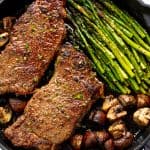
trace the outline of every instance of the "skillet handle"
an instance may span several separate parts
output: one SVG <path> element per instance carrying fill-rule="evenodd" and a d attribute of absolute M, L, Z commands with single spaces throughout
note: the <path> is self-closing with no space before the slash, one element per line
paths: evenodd
<path fill-rule="evenodd" d="M 150 8 L 150 1 L 146 0 L 138 0 L 138 1 L 142 6 Z"/>
<path fill-rule="evenodd" d="M 1 139 L 0 142 L 0 150 L 13 150 L 7 146 L 6 145 Z"/>
<path fill-rule="evenodd" d="M 6 0 L 0 0 L 0 4 L 1 4 Z"/>

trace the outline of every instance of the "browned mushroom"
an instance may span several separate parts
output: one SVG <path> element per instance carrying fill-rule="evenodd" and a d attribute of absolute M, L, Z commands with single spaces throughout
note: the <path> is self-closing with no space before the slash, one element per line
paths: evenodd
<path fill-rule="evenodd" d="M 146 107 L 145 108 L 141 108 L 136 111 L 133 115 L 133 119 L 135 123 L 136 123 L 140 126 L 148 126 L 150 122 L 150 108 Z"/>
<path fill-rule="evenodd" d="M 76 150 L 86 149 L 93 148 L 98 146 L 102 147 L 100 146 L 103 146 L 104 143 L 110 138 L 109 133 L 103 130 L 104 131 L 99 131 L 93 132 L 89 130 L 87 130 L 84 135 L 78 134 L 72 137 L 70 142 L 73 149 Z M 109 143 L 108 141 L 107 143 Z"/>
<path fill-rule="evenodd" d="M 10 31 L 13 25 L 13 21 L 17 18 L 9 16 L 8 17 L 4 17 L 3 20 L 3 24 L 4 30 L 9 31 Z"/>
<path fill-rule="evenodd" d="M 14 112 L 23 112 L 25 107 L 27 103 L 26 101 L 22 101 L 22 100 L 15 98 L 17 99 L 13 98 L 10 98 L 9 101 L 9 103 L 11 107 Z"/>
<path fill-rule="evenodd" d="M 122 118 L 127 115 L 127 111 L 124 110 L 122 105 L 119 104 L 110 108 L 107 114 L 107 119 L 110 121 L 114 121 L 119 119 Z"/>
<path fill-rule="evenodd" d="M 142 94 L 138 94 L 137 97 L 137 106 L 138 108 L 143 107 L 149 107 L 150 105 L 150 96 L 149 96 Z"/>
<path fill-rule="evenodd" d="M 118 99 L 123 106 L 125 107 L 129 106 L 136 105 L 137 101 L 134 96 L 130 95 L 120 95 L 118 98 Z"/>
<path fill-rule="evenodd" d="M 91 112 L 90 117 L 89 115 L 89 120 L 90 120 L 100 125 L 104 125 L 106 121 L 106 114 L 102 111 L 96 110 L 98 111 L 95 111 Z"/>
<path fill-rule="evenodd" d="M 108 140 L 110 136 L 109 136 L 108 132 L 104 131 L 99 131 L 95 132 L 95 133 L 98 144 L 102 144 L 107 140 Z"/>
<path fill-rule="evenodd" d="M 127 130 L 125 125 L 123 121 L 119 120 L 115 122 L 108 128 L 109 133 L 113 136 L 114 139 L 116 139 L 120 138 L 124 136 Z"/>
<path fill-rule="evenodd" d="M 97 141 L 95 133 L 91 131 L 86 131 L 83 137 L 83 148 L 85 149 L 94 147 L 97 143 Z"/>
<path fill-rule="evenodd" d="M 0 36 L 0 47 L 4 46 L 8 41 L 9 40 L 9 36 L 8 32 L 3 32 L 5 33 L 1 33 Z"/>
<path fill-rule="evenodd" d="M 7 106 L 5 107 L 0 107 L 0 124 L 4 124 L 8 123 L 11 119 L 12 117 L 12 113 L 11 109 Z"/>
<path fill-rule="evenodd" d="M 114 145 L 117 149 L 121 150 L 125 148 L 126 148 L 132 144 L 133 138 L 133 134 L 129 132 L 125 132 L 127 133 L 122 137 L 118 139 L 113 140 L 114 144 Z"/>
<path fill-rule="evenodd" d="M 104 144 L 104 146 L 105 150 L 114 150 L 115 148 L 114 147 L 114 143 L 112 139 L 108 139 Z"/>
<path fill-rule="evenodd" d="M 113 106 L 115 106 L 119 104 L 119 102 L 116 98 L 115 99 L 113 95 L 112 95 L 105 97 L 102 107 L 102 110 L 106 112 Z"/>
<path fill-rule="evenodd" d="M 80 150 L 81 148 L 82 141 L 83 139 L 83 135 L 79 134 L 75 135 L 71 138 L 71 146 L 72 146 L 74 150 Z"/>

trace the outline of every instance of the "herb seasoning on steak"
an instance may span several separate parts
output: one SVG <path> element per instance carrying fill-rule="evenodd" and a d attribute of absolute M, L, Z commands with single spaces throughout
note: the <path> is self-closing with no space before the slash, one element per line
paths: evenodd
<path fill-rule="evenodd" d="M 0 54 L 0 94 L 11 93 L 22 94 L 20 95 L 26 94 L 30 94 L 35 88 L 39 82 L 39 81 L 44 74 L 50 63 L 59 49 L 63 39 L 65 35 L 65 28 L 64 23 L 65 11 L 64 6 L 65 0 L 37 0 L 31 4 L 27 10 L 18 20 L 14 26 L 12 30 L 9 44 L 6 47 L 4 51 Z"/>
<path fill-rule="evenodd" d="M 59 55 L 56 61 L 55 68 L 55 72 L 53 76 L 48 84 L 37 91 L 33 96 L 26 106 L 24 114 L 12 125 L 5 130 L 5 135 L 14 145 L 18 146 L 29 147 L 33 147 L 44 150 L 47 149 L 56 149 L 52 146 L 58 145 L 69 138 L 72 134 L 76 126 L 91 107 L 91 106 L 103 93 L 103 84 L 95 78 L 95 74 L 92 70 L 91 65 L 87 57 L 83 54 L 73 49 L 70 45 L 66 45 L 60 50 Z"/>

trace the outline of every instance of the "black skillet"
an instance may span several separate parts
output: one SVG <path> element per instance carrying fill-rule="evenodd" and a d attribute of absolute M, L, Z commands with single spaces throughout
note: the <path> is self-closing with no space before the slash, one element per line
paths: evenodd
<path fill-rule="evenodd" d="M 132 15 L 139 20 L 144 27 L 150 32 L 150 4 L 150 0 L 147 0 L 149 3 L 144 3 L 144 0 L 114 0 L 120 7 L 125 8 Z M 26 7 L 24 7 L 33 1 L 34 0 L 0 0 L 0 18 L 4 17 L 5 16 L 15 16 L 19 17 L 20 14 L 24 11 Z M 137 137 L 130 148 L 127 150 L 150 150 L 150 127 L 142 131 Z M 9 142 L 3 137 L 2 131 L 0 131 L 0 150 L 13 150 L 16 148 L 11 147 Z M 22 148 L 21 148 L 17 150 L 22 150 Z"/>

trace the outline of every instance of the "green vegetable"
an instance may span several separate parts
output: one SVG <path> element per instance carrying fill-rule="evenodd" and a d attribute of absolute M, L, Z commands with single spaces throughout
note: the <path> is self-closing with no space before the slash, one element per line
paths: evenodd
<path fill-rule="evenodd" d="M 83 95 L 80 91 L 79 93 L 77 93 L 74 95 L 73 96 L 74 99 L 81 100 L 83 99 Z"/>
<path fill-rule="evenodd" d="M 69 19 L 75 27 L 75 34 L 72 34 L 73 37 L 77 39 L 78 42 L 74 45 L 78 46 L 84 50 L 86 54 L 88 54 L 91 59 L 93 63 L 94 68 L 99 76 L 107 83 L 110 89 L 119 93 L 129 94 L 132 91 L 137 93 L 142 92 L 140 93 L 148 94 L 150 82 L 150 37 L 146 31 L 140 25 L 137 21 L 132 18 L 129 14 L 119 9 L 114 3 L 109 0 L 99 0 L 99 3 L 95 2 L 92 0 L 82 0 L 78 1 L 72 0 L 68 0 L 69 5 L 67 10 Z"/>

